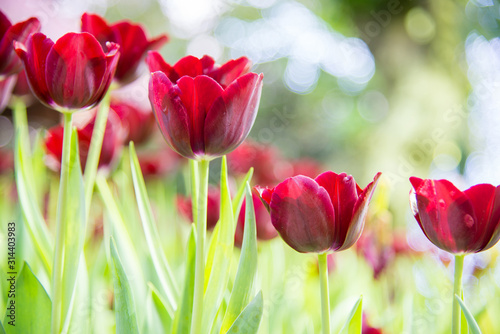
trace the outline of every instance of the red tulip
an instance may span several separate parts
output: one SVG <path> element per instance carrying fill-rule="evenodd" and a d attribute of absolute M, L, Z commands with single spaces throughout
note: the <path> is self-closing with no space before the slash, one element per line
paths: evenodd
<path fill-rule="evenodd" d="M 496 187 L 490 184 L 478 184 L 462 192 L 447 180 L 433 180 L 411 177 L 410 181 L 413 187 L 410 198 L 412 211 L 419 225 L 426 236 L 432 243 L 441 249 L 454 254 L 473 253 L 486 250 L 494 246 L 500 238 L 500 186 Z"/>
<path fill-rule="evenodd" d="M 111 169 L 119 156 L 121 151 L 126 133 L 122 126 L 118 116 L 113 111 L 109 111 L 108 118 L 104 134 L 101 152 L 98 165 L 98 168 Z M 77 113 L 73 120 L 73 126 L 76 126 L 78 135 L 80 160 L 82 171 L 84 171 L 93 131 L 96 118 L 96 114 L 97 110 L 94 109 L 87 112 Z M 58 171 L 60 168 L 62 154 L 63 132 L 64 130 L 62 125 L 58 125 L 48 130 L 45 140 L 46 156 L 47 165 L 54 170 Z"/>
<path fill-rule="evenodd" d="M 10 76 L 2 79 L 0 79 L 0 113 L 2 113 L 5 108 L 8 104 L 10 100 L 16 81 L 16 76 Z"/>
<path fill-rule="evenodd" d="M 11 23 L 1 10 L 0 12 L 0 77 L 7 76 L 18 73 L 22 68 L 22 64 L 15 52 L 13 44 L 16 41 L 24 44 L 30 35 L 40 30 L 40 22 L 35 18 L 31 18 L 25 21 L 12 25 Z"/>
<path fill-rule="evenodd" d="M 362 315 L 362 334 L 381 334 L 384 332 L 379 328 L 373 327 L 368 323 L 366 314 L 364 312 Z"/>
<path fill-rule="evenodd" d="M 144 178 L 158 177 L 162 177 L 170 173 L 174 172 L 179 168 L 181 164 L 181 160 L 184 161 L 181 156 L 180 156 L 169 148 L 165 146 L 163 149 L 156 151 L 138 151 L 137 153 L 140 167 L 142 171 Z"/>
<path fill-rule="evenodd" d="M 207 230 L 213 229 L 217 223 L 219 219 L 220 213 L 220 190 L 213 186 L 208 186 L 207 207 Z M 193 222 L 192 208 L 192 204 L 191 197 L 187 197 L 180 195 L 177 198 L 177 205 L 179 213 L 187 220 Z"/>
<path fill-rule="evenodd" d="M 340 251 L 351 247 L 358 239 L 363 229 L 369 202 L 381 173 L 377 173 L 373 181 L 365 189 L 361 189 L 356 183 L 352 177 L 345 174 L 336 174 L 330 171 L 321 174 L 315 179 L 300 175 L 288 179 L 271 189 L 257 187 L 262 200 L 270 212 L 272 223 L 286 243 L 299 252 L 313 252 Z"/>
<path fill-rule="evenodd" d="M 262 240 L 269 240 L 274 238 L 278 236 L 278 233 L 272 224 L 268 213 L 257 192 L 253 190 L 252 195 L 255 214 L 256 230 L 257 239 Z M 245 217 L 246 207 L 245 200 L 244 198 L 242 205 L 238 218 L 238 220 L 235 232 L 235 245 L 241 247 L 243 239 L 243 235 L 245 223 Z"/>
<path fill-rule="evenodd" d="M 123 101 L 111 101 L 110 107 L 120 118 L 125 129 L 127 129 L 128 135 L 125 141 L 127 142 L 132 141 L 137 145 L 146 141 L 154 131 L 155 119 L 151 109 L 143 109 Z"/>
<path fill-rule="evenodd" d="M 87 33 L 67 33 L 54 43 L 42 33 L 35 33 L 29 37 L 25 45 L 16 42 L 16 51 L 24 64 L 29 84 L 34 94 L 40 101 L 48 106 L 60 111 L 88 109 L 98 104 L 104 96 L 111 82 L 119 56 L 117 44 L 108 43 L 109 52 L 105 53 L 95 37 Z"/>
<path fill-rule="evenodd" d="M 151 40 L 147 39 L 145 32 L 142 26 L 125 21 L 121 21 L 110 25 L 100 16 L 93 14 L 84 13 L 81 18 L 82 24 L 82 31 L 90 33 L 95 36 L 104 48 L 107 42 L 112 42 L 120 45 L 121 55 L 116 68 L 115 79 L 119 82 L 123 84 L 133 81 L 137 76 L 137 69 L 147 50 L 155 50 L 159 48 L 168 41 L 167 35 L 161 35 Z"/>
<path fill-rule="evenodd" d="M 211 159 L 221 156 L 230 152 L 240 145 L 247 136 L 254 122 L 257 112 L 261 93 L 263 74 L 247 73 L 249 62 L 245 57 L 230 61 L 219 67 L 215 66 L 212 58 L 205 56 L 200 59 L 190 56 L 181 59 L 172 67 L 164 62 L 160 55 L 156 52 L 149 52 L 147 59 L 148 65 L 152 73 L 149 86 L 149 97 L 159 126 L 168 144 L 177 152 L 186 158 L 195 159 Z"/>

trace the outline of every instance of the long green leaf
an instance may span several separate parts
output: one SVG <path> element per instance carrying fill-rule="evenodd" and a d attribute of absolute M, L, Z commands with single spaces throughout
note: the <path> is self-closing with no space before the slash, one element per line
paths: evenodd
<path fill-rule="evenodd" d="M 14 154 L 16 186 L 20 203 L 26 222 L 27 229 L 34 245 L 45 269 L 50 277 L 52 270 L 52 244 L 47 227 L 39 206 L 36 200 L 36 192 L 34 188 L 35 180 L 32 163 L 27 124 L 26 109 L 24 104 L 21 100 L 17 100 L 14 110 L 15 144 Z"/>
<path fill-rule="evenodd" d="M 232 324 L 244 308 L 249 302 L 252 296 L 252 291 L 257 269 L 257 248 L 256 229 L 255 214 L 254 210 L 251 190 L 248 182 L 246 185 L 246 199 L 245 222 L 244 233 L 240 258 L 239 264 L 234 284 L 228 306 L 222 324 L 221 333 L 225 333 L 230 328 Z"/>
<path fill-rule="evenodd" d="M 176 301 L 178 297 L 178 288 L 167 260 L 164 253 L 157 228 L 155 224 L 153 214 L 142 173 L 136 153 L 133 142 L 130 142 L 130 160 L 133 182 L 140 214 L 146 239 L 155 269 L 164 294 L 167 300 L 174 310 L 177 308 Z"/>
<path fill-rule="evenodd" d="M 4 318 L 5 330 L 8 334 L 13 333 L 49 333 L 51 326 L 51 301 L 45 289 L 33 273 L 29 265 L 25 262 L 15 284 L 15 296 L 9 297 L 8 305 L 15 309 L 15 315 L 11 317 L 9 307 Z"/>
<path fill-rule="evenodd" d="M 149 291 L 146 310 L 146 319 L 144 327 L 143 333 L 172 333 L 171 326 L 172 328 L 172 318 L 166 308 L 165 303 L 159 292 L 153 284 L 150 282 L 148 283 Z"/>
<path fill-rule="evenodd" d="M 460 329 L 460 333 L 463 334 L 469 334 L 469 328 L 465 314 L 462 309 L 461 314 L 460 325 L 461 323 Z M 461 296 L 462 301 L 464 301 L 464 298 L 463 291 L 462 289 Z"/>
<path fill-rule="evenodd" d="M 263 301 L 262 292 L 260 291 L 255 297 L 248 305 L 240 314 L 234 322 L 230 329 L 225 333 L 230 334 L 253 334 L 257 333 L 262 319 L 263 309 Z"/>
<path fill-rule="evenodd" d="M 0 334 L 6 334 L 4 327 L 1 321 L 0 322 Z"/>
<path fill-rule="evenodd" d="M 181 334 L 190 332 L 192 316 L 192 310 L 194 295 L 194 280 L 195 266 L 196 236 L 195 226 L 193 224 L 191 230 L 188 242 L 187 252 L 186 271 L 183 292 L 179 307 L 177 310 L 174 321 L 172 333 L 176 333 Z"/>
<path fill-rule="evenodd" d="M 122 263 L 118 254 L 114 240 L 111 237 L 110 244 L 110 252 L 112 260 L 112 267 L 113 271 L 115 311 L 116 323 L 116 333 L 127 333 L 131 334 L 135 333 L 139 333 L 136 315 L 136 311 L 134 305 L 133 297 L 127 277 L 123 268 Z"/>
<path fill-rule="evenodd" d="M 350 313 L 349 317 L 346 322 L 340 333 L 343 334 L 361 334 L 362 328 L 362 295 L 357 301 L 353 307 Z"/>
<path fill-rule="evenodd" d="M 121 213 L 110 190 L 106 180 L 102 174 L 98 174 L 96 180 L 96 184 L 106 209 L 107 216 L 111 226 L 111 231 L 108 232 L 105 224 L 105 232 L 109 238 L 109 236 L 113 236 L 119 253 L 128 260 L 124 264 L 125 271 L 131 281 L 134 292 L 139 300 L 143 300 L 146 296 L 146 284 L 136 247 L 126 227 Z M 173 310 L 171 307 L 170 310 L 173 315 Z"/>
<path fill-rule="evenodd" d="M 205 276 L 206 287 L 204 301 L 202 325 L 202 332 L 209 333 L 211 329 L 228 282 L 229 274 L 233 252 L 235 227 L 232 207 L 227 178 L 227 161 L 225 155 L 222 160 L 221 169 L 221 197 L 220 220 L 216 226 L 210 245 L 208 262 L 206 267 Z"/>
<path fill-rule="evenodd" d="M 455 297 L 458 301 L 466 319 L 471 333 L 476 334 L 481 334 L 481 331 L 477 323 L 472 314 L 468 309 L 462 300 L 456 294 Z"/>
<path fill-rule="evenodd" d="M 243 195 L 245 191 L 247 183 L 250 183 L 251 177 L 252 179 L 254 169 L 251 167 L 245 176 L 241 185 L 233 199 L 233 211 L 235 219 L 236 222 L 237 220 L 238 215 L 239 217 L 239 210 L 242 203 Z"/>

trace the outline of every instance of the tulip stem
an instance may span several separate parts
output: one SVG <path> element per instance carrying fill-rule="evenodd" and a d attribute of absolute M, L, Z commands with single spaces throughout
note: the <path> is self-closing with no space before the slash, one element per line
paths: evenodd
<path fill-rule="evenodd" d="M 86 217 L 88 217 L 90 209 L 98 165 L 107 121 L 110 107 L 110 91 L 109 89 L 99 106 L 93 129 L 92 135 L 84 172 L 84 179 L 86 211 Z"/>
<path fill-rule="evenodd" d="M 201 334 L 201 328 L 200 328 L 202 321 L 204 297 L 204 293 L 205 259 L 205 244 L 207 220 L 207 198 L 208 188 L 209 166 L 209 160 L 202 160 L 199 164 L 199 175 L 198 179 L 199 183 L 199 192 L 191 195 L 195 196 L 198 195 L 198 205 L 196 219 L 196 247 L 195 274 L 194 293 L 193 308 L 191 328 L 191 334 Z M 197 199 L 194 197 L 193 201 Z"/>
<path fill-rule="evenodd" d="M 452 321 L 452 334 L 460 334 L 460 327 L 461 311 L 459 303 L 455 296 L 456 295 L 462 297 L 462 279 L 464 260 L 465 255 L 455 255 L 454 282 L 453 297 Z"/>
<path fill-rule="evenodd" d="M 321 298 L 322 320 L 322 334 L 330 334 L 330 308 L 329 299 L 328 276 L 327 257 L 327 253 L 318 254 L 318 260 L 320 283 Z"/>
<path fill-rule="evenodd" d="M 70 157 L 71 153 L 72 119 L 72 112 L 63 113 L 64 119 L 64 129 L 61 168 L 59 192 L 56 221 L 56 243 L 55 247 L 53 271 L 52 282 L 52 323 L 51 330 L 53 334 L 57 334 L 61 332 L 64 320 L 62 307 L 63 297 L 62 295 L 64 286 L 63 281 L 63 274 L 64 270 L 63 266 L 65 249 L 64 248 L 67 223 L 63 218 L 65 198 L 70 195 L 68 190 L 69 178 Z"/>

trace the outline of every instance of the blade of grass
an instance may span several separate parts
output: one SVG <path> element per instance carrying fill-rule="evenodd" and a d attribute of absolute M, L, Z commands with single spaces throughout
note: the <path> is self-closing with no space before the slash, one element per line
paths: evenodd
<path fill-rule="evenodd" d="M 154 310 L 159 320 L 162 329 L 154 331 L 154 333 L 172 333 L 172 324 L 173 320 L 168 311 L 166 307 L 166 303 L 158 290 L 150 281 L 148 285 L 150 291 L 150 295 Z M 152 331 L 146 331 L 147 333 Z"/>
<path fill-rule="evenodd" d="M 195 227 L 193 224 L 188 241 L 187 252 L 186 271 L 183 292 L 179 307 L 176 312 L 173 327 L 172 333 L 182 334 L 190 332 L 192 317 L 192 311 L 194 296 L 194 276 L 195 270 L 196 232 Z"/>
<path fill-rule="evenodd" d="M 34 274 L 28 264 L 25 261 L 23 267 L 20 272 L 15 285 L 15 297 L 9 299 L 8 304 L 14 302 L 15 315 L 9 318 L 9 308 L 7 311 L 4 320 L 9 333 L 46 333 L 50 332 L 51 320 L 51 301 L 46 291 L 43 286 Z M 15 321 L 11 324 L 8 323 L 13 320 Z"/>
<path fill-rule="evenodd" d="M 234 284 L 228 306 L 222 322 L 221 333 L 226 332 L 231 326 L 238 316 L 249 302 L 252 296 L 252 291 L 257 269 L 257 247 L 256 230 L 255 215 L 251 191 L 249 184 L 247 183 L 245 188 L 246 190 L 246 199 L 245 222 L 243 239 L 239 264 Z"/>
<path fill-rule="evenodd" d="M 233 199 L 233 208 L 234 218 L 236 222 L 239 215 L 240 208 L 243 200 L 243 195 L 245 191 L 247 182 L 248 183 L 250 183 L 251 177 L 252 179 L 254 169 L 251 167 L 245 176 L 241 185 Z"/>
<path fill-rule="evenodd" d="M 343 334 L 361 334 L 362 326 L 362 295 L 357 301 L 353 307 L 347 320 L 340 333 Z"/>
<path fill-rule="evenodd" d="M 130 160 L 132 175 L 137 202 L 146 239 L 157 275 L 161 285 L 162 291 L 174 311 L 177 307 L 176 301 L 178 298 L 178 288 L 167 260 L 164 253 L 157 228 L 155 224 L 154 218 L 141 169 L 137 157 L 133 142 L 130 142 Z"/>
<path fill-rule="evenodd" d="M 253 334 L 257 333 L 262 319 L 263 309 L 263 301 L 262 292 L 260 291 L 255 297 L 245 308 L 239 315 L 231 327 L 226 333 L 229 334 Z"/>
<path fill-rule="evenodd" d="M 110 252 L 112 260 L 112 264 L 114 287 L 114 299 L 116 322 L 116 333 L 128 333 L 130 334 L 139 333 L 133 297 L 127 277 L 123 268 L 122 263 L 118 254 L 114 240 L 111 237 L 110 244 Z"/>
<path fill-rule="evenodd" d="M 14 151 L 16 184 L 19 200 L 26 223 L 26 226 L 34 246 L 48 275 L 51 276 L 52 272 L 52 259 L 53 255 L 52 248 L 52 244 L 47 227 L 39 206 L 36 200 L 36 193 L 34 189 L 34 177 L 29 140 L 26 112 L 26 107 L 20 99 L 15 102 L 13 111 L 15 132 L 15 147 Z"/>
<path fill-rule="evenodd" d="M 471 333 L 476 334 L 481 334 L 481 331 L 477 323 L 472 314 L 462 300 L 456 295 L 455 296 L 455 297 L 459 304 L 467 321 L 467 323 L 469 327 Z"/>

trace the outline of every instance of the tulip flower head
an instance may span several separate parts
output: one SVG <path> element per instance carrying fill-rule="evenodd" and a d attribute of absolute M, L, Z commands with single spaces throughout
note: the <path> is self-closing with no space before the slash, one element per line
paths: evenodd
<path fill-rule="evenodd" d="M 439 248 L 453 254 L 474 253 L 486 250 L 494 246 L 500 238 L 500 186 L 496 187 L 490 184 L 478 184 L 462 192 L 447 180 L 434 180 L 411 177 L 410 181 L 413 187 L 410 197 L 412 211 L 420 227 L 428 239 Z"/>
<path fill-rule="evenodd" d="M 95 37 L 88 33 L 67 33 L 55 42 L 48 38 L 43 33 L 35 33 L 28 38 L 26 45 L 16 42 L 16 51 L 24 64 L 28 81 L 34 95 L 45 105 L 62 112 L 67 112 L 92 108 L 101 101 L 108 89 L 113 77 L 119 57 L 119 46 L 113 43 L 107 43 L 108 52 L 105 52 Z"/>
<path fill-rule="evenodd" d="M 264 188 L 256 187 L 264 204 L 269 210 L 272 223 L 283 239 L 288 245 L 300 252 L 316 252 L 339 251 L 347 249 L 353 245 L 359 238 L 363 229 L 368 206 L 381 173 L 377 173 L 373 181 L 365 189 L 361 189 L 354 180 L 354 178 L 344 173 L 338 174 L 328 171 L 313 179 L 300 175 L 289 178 L 273 188 Z"/>
<path fill-rule="evenodd" d="M 208 186 L 207 203 L 207 230 L 212 230 L 216 225 L 219 220 L 220 214 L 220 189 L 214 186 Z M 177 207 L 180 214 L 187 220 L 193 223 L 192 202 L 191 197 L 186 197 L 178 194 L 177 199 Z"/>
<path fill-rule="evenodd" d="M 191 56 L 184 57 L 173 66 L 168 65 L 157 52 L 149 52 L 146 60 L 152 73 L 149 85 L 149 98 L 158 124 L 169 146 L 184 157 L 199 160 L 209 160 L 227 154 L 240 145 L 247 136 L 255 120 L 261 95 L 263 74 L 247 73 L 250 66 L 249 60 L 244 57 L 230 61 L 221 66 L 215 66 L 212 58 L 205 56 L 201 59 Z"/>
<path fill-rule="evenodd" d="M 121 21 L 110 25 L 100 16 L 93 14 L 84 13 L 81 18 L 82 24 L 82 32 L 92 33 L 104 49 L 107 42 L 112 42 L 120 45 L 121 55 L 116 68 L 116 72 L 114 78 L 121 84 L 126 84 L 136 79 L 138 66 L 148 50 L 155 50 L 159 48 L 168 41 L 167 35 L 161 35 L 150 40 L 147 39 L 146 34 L 142 26 L 125 21 Z"/>
<path fill-rule="evenodd" d="M 13 25 L 11 23 L 1 10 L 0 12 L 0 80 L 3 77 L 18 73 L 22 68 L 22 64 L 14 49 L 14 42 L 25 43 L 30 35 L 40 30 L 40 24 L 39 20 L 35 18 L 31 18 Z"/>

